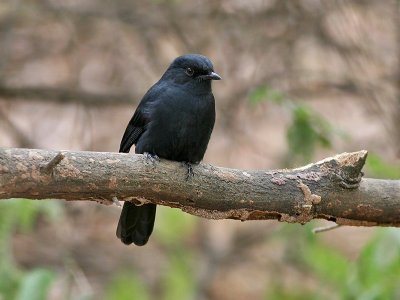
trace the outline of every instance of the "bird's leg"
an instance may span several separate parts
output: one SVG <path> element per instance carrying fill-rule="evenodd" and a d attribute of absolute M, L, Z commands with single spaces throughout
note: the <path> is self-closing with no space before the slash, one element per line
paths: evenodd
<path fill-rule="evenodd" d="M 150 152 L 145 152 L 143 153 L 147 161 L 149 161 L 154 165 L 160 161 L 160 159 L 156 154 L 148 153 Z"/>
<path fill-rule="evenodd" d="M 187 169 L 186 180 L 188 180 L 195 175 L 193 169 L 193 165 L 191 163 L 187 162 L 183 162 L 183 164 L 186 168 Z"/>

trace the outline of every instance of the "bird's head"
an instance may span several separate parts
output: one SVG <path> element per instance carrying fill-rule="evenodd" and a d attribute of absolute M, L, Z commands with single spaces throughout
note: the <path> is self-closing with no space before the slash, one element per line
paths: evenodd
<path fill-rule="evenodd" d="M 181 84 L 187 84 L 195 86 L 210 86 L 211 80 L 220 80 L 221 78 L 214 70 L 211 61 L 205 56 L 197 54 L 188 54 L 181 56 L 177 57 L 171 64 L 163 76 L 164 79 L 172 80 L 176 83 Z"/>

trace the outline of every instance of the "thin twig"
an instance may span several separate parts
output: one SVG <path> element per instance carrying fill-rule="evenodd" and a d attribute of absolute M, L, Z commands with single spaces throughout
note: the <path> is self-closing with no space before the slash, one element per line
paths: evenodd
<path fill-rule="evenodd" d="M 56 156 L 48 163 L 43 167 L 43 171 L 47 173 L 51 173 L 56 165 L 58 165 L 64 158 L 65 157 L 63 153 L 62 152 L 58 152 Z"/>
<path fill-rule="evenodd" d="M 318 227 L 313 229 L 312 232 L 315 234 L 323 232 L 330 231 L 342 226 L 339 224 L 335 224 L 331 225 L 322 227 Z"/>

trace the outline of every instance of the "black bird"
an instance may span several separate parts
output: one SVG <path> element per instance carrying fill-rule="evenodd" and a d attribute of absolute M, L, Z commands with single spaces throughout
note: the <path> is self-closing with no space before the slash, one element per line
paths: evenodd
<path fill-rule="evenodd" d="M 128 153 L 132 145 L 136 144 L 135 153 L 147 154 L 150 158 L 163 158 L 176 161 L 185 162 L 188 166 L 188 172 L 191 172 L 191 164 L 197 164 L 203 159 L 215 122 L 215 103 L 210 81 L 222 79 L 215 71 L 211 62 L 207 57 L 197 54 L 188 54 L 176 58 L 171 64 L 158 82 L 152 86 L 144 96 L 137 108 L 126 129 L 122 139 L 119 152 Z M 123 243 L 128 245 L 132 243 L 141 246 L 146 244 L 153 230 L 156 212 L 156 204 L 148 204 L 137 206 L 130 202 L 125 202 L 120 217 L 116 233 Z"/>

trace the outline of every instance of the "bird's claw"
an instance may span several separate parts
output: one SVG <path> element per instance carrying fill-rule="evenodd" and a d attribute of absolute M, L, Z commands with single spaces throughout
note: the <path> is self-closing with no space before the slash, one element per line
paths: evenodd
<path fill-rule="evenodd" d="M 185 162 L 183 163 L 187 170 L 186 179 L 187 180 L 188 180 L 195 175 L 193 170 L 193 166 L 192 164 L 188 162 Z"/>
<path fill-rule="evenodd" d="M 154 165 L 160 161 L 160 159 L 156 154 L 152 154 L 147 152 L 145 152 L 143 153 L 147 161 L 151 162 Z"/>

